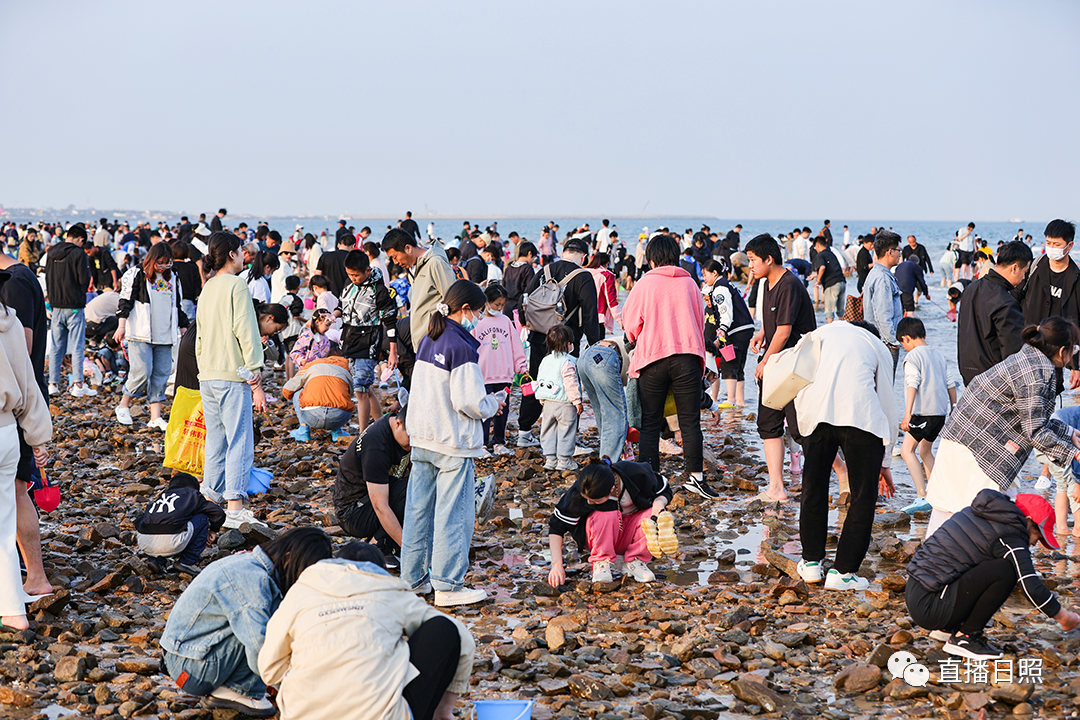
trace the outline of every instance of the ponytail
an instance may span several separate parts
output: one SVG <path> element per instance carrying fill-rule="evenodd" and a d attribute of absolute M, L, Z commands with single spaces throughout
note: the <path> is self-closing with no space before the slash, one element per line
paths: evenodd
<path fill-rule="evenodd" d="M 443 300 L 437 307 L 436 311 L 430 317 L 427 336 L 436 341 L 446 329 L 446 317 L 459 311 L 466 305 L 480 313 L 487 300 L 485 293 L 478 285 L 468 280 L 458 280 L 451 286 Z"/>
<path fill-rule="evenodd" d="M 1039 325 L 1030 325 L 1024 328 L 1021 337 L 1024 343 L 1037 349 L 1051 359 L 1059 353 L 1062 348 L 1068 348 L 1070 357 L 1073 346 L 1080 344 L 1080 330 L 1074 322 L 1055 316 L 1046 319 Z"/>

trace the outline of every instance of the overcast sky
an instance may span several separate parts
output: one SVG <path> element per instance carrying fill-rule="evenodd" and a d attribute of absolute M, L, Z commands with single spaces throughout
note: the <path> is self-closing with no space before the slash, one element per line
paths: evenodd
<path fill-rule="evenodd" d="M 996 220 L 1080 215 L 1078 119 L 1080 115 L 1080 2 L 1005 2 L 550 2 L 215 2 L 0 1 L 0 206 L 81 207 L 243 212 L 270 215 L 341 213 L 399 216 L 406 210 L 473 215 L 687 215 L 738 218 L 822 217 Z"/>

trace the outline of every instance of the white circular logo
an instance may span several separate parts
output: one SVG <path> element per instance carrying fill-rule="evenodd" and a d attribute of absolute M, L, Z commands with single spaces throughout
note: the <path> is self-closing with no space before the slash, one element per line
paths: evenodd
<path fill-rule="evenodd" d="M 917 663 L 917 659 L 912 653 L 905 651 L 899 651 L 892 654 L 887 663 L 888 669 L 892 674 L 894 679 L 903 677 L 905 669 L 909 666 Z"/>

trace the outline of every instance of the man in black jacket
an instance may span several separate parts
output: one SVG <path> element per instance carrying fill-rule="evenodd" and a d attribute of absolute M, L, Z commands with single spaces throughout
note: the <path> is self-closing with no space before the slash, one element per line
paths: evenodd
<path fill-rule="evenodd" d="M 1070 256 L 1075 236 L 1075 224 L 1058 218 L 1050 222 L 1045 229 L 1045 245 L 1046 255 L 1035 261 L 1027 276 L 1026 284 L 1016 290 L 1014 294 L 1021 303 L 1025 324 L 1039 324 L 1048 317 L 1059 316 L 1080 324 L 1080 269 Z M 1080 386 L 1080 368 L 1075 358 L 1068 387 L 1075 389 Z"/>
<path fill-rule="evenodd" d="M 1023 343 L 1021 337 L 1025 322 L 1021 306 L 1011 292 L 1024 281 L 1033 256 L 1030 248 L 1025 243 L 1013 241 L 1003 245 L 998 254 L 997 264 L 983 277 L 971 283 L 963 294 L 958 317 L 958 358 L 959 370 L 966 386 L 975 377 L 1020 349 Z"/>
<path fill-rule="evenodd" d="M 227 216 L 227 210 L 222 207 L 211 221 L 210 226 L 211 232 L 221 232 L 223 229 L 222 220 Z"/>
<path fill-rule="evenodd" d="M 411 236 L 419 240 L 423 240 L 420 230 L 416 222 L 412 219 L 412 215 L 411 211 L 407 211 L 405 220 L 400 223 L 400 228 Z"/>
<path fill-rule="evenodd" d="M 74 381 L 69 392 L 76 397 L 97 395 L 97 391 L 84 385 L 85 317 L 86 294 L 91 280 L 89 260 L 82 248 L 87 239 L 87 232 L 81 224 L 74 224 L 66 233 L 65 240 L 53 246 L 48 252 L 45 269 L 48 300 L 52 308 L 51 331 L 52 351 L 49 364 L 49 393 L 56 394 L 61 376 L 61 366 L 67 350 L 71 351 Z"/>
<path fill-rule="evenodd" d="M 907 245 L 902 250 L 902 257 L 905 261 L 914 255 L 924 273 L 934 273 L 933 265 L 926 249 L 922 244 L 918 243 L 914 235 L 907 236 Z"/>
<path fill-rule="evenodd" d="M 982 631 L 1019 582 L 1027 599 L 1047 616 L 1057 621 L 1066 632 L 1080 624 L 1080 616 L 1062 607 L 1034 569 L 1029 546 L 1040 542 L 1050 550 L 1060 547 L 1054 535 L 1054 511 L 1046 500 L 1036 494 L 1019 494 L 1014 503 L 997 490 L 983 489 L 970 505 L 950 518 L 922 544 L 908 567 L 909 579 L 906 590 L 907 607 L 916 623 L 931 631 L 936 640 L 950 634 L 944 649 L 948 653 L 976 660 L 993 660 L 1003 656 L 983 640 Z"/>
<path fill-rule="evenodd" d="M 860 239 L 861 247 L 857 254 L 856 266 L 857 278 L 857 290 L 861 295 L 866 278 L 873 264 L 873 256 L 874 234 L 861 236 Z"/>
<path fill-rule="evenodd" d="M 563 324 L 570 328 L 575 336 L 571 352 L 574 357 L 578 357 L 580 342 L 584 335 L 591 346 L 602 339 L 598 317 L 595 281 L 590 273 L 584 272 L 578 274 L 567 283 L 563 293 Z M 552 278 L 556 281 L 561 281 L 568 275 L 581 267 L 587 250 L 585 242 L 578 238 L 570 238 L 564 243 L 561 259 L 550 265 Z M 530 430 L 541 415 L 541 404 L 533 395 L 523 396 L 519 414 L 518 447 L 538 445 Z M 538 375 L 540 363 L 547 354 L 545 333 L 530 331 L 530 376 L 534 378 Z M 527 287 L 525 297 L 537 290 L 544 281 L 544 273 L 537 273 Z M 526 320 L 528 315 L 526 303 Z"/>

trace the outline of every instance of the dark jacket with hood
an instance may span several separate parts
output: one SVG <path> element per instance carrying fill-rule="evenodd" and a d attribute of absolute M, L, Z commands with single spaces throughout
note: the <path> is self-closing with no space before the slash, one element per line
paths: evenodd
<path fill-rule="evenodd" d="M 923 543 L 908 566 L 909 577 L 931 593 L 944 594 L 946 588 L 963 574 L 984 562 L 1005 558 L 1010 558 L 1025 595 L 1035 607 L 1052 619 L 1062 607 L 1041 580 L 1032 563 L 1026 517 L 1007 496 L 994 490 L 983 489 L 967 507 L 949 519 Z"/>
<path fill-rule="evenodd" d="M 586 533 L 586 520 L 595 511 L 619 511 L 619 504 L 611 498 L 599 505 L 589 504 L 582 495 L 579 478 L 561 497 L 549 519 L 549 535 L 564 535 L 569 532 L 582 550 L 587 546 Z M 622 481 L 623 487 L 639 510 L 649 509 L 657 497 L 663 495 L 670 502 L 673 496 L 672 488 L 665 478 L 655 473 L 648 464 L 625 461 L 612 463 L 611 469 Z"/>
<path fill-rule="evenodd" d="M 138 533 L 149 535 L 168 535 L 184 532 L 188 523 L 195 515 L 202 514 L 207 516 L 211 531 L 216 532 L 221 528 L 225 520 L 225 514 L 220 506 L 202 496 L 198 489 L 186 487 L 170 487 L 153 500 L 134 524 Z"/>
<path fill-rule="evenodd" d="M 1012 294 L 1013 287 L 1007 279 L 992 269 L 986 276 L 971 283 L 962 295 L 958 317 L 958 334 L 957 341 L 959 370 L 966 386 L 977 376 L 1021 349 L 1023 342 L 1021 336 L 1025 323 L 1020 304 Z"/>
<path fill-rule="evenodd" d="M 65 241 L 55 245 L 49 249 L 45 266 L 46 280 L 46 290 L 50 306 L 54 308 L 71 309 L 81 309 L 86 307 L 86 296 L 91 278 L 89 259 L 81 247 L 69 242 Z"/>
<path fill-rule="evenodd" d="M 591 273 L 584 272 L 578 274 L 566 284 L 563 295 L 563 324 L 572 330 L 574 337 L 574 346 L 571 354 L 576 357 L 582 336 L 587 338 L 590 346 L 602 340 L 598 315 L 598 305 L 595 281 Z M 558 260 L 550 265 L 552 278 L 556 281 L 562 281 L 567 275 L 581 267 L 571 261 Z M 530 282 L 526 290 L 526 295 L 533 293 L 545 282 L 544 272 L 537 272 Z M 530 342 L 544 342 L 544 333 L 530 332 Z"/>
<path fill-rule="evenodd" d="M 1038 324 L 1051 315 L 1051 278 L 1052 274 L 1049 261 L 1044 255 L 1036 259 L 1024 285 L 1014 291 L 1014 295 L 1021 303 L 1025 324 Z M 1080 324 L 1080 267 L 1069 257 L 1068 266 L 1063 272 L 1060 316 L 1064 318 Z"/>

